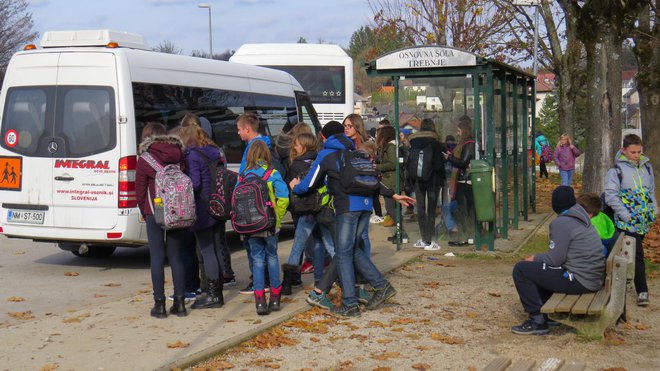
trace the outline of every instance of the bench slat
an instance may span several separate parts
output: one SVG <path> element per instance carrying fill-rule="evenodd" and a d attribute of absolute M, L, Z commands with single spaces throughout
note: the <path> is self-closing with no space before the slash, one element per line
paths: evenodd
<path fill-rule="evenodd" d="M 540 371 L 556 371 L 560 369 L 563 365 L 564 364 L 564 360 L 556 358 L 548 358 L 541 364 L 537 370 Z"/>
<path fill-rule="evenodd" d="M 555 312 L 562 313 L 566 313 L 570 312 L 574 305 L 578 300 L 580 297 L 580 295 L 566 295 L 562 301 L 556 306 L 555 311 Z"/>
<path fill-rule="evenodd" d="M 514 363 L 508 371 L 532 371 L 536 363 L 536 361 L 532 360 L 519 360 Z"/>
<path fill-rule="evenodd" d="M 595 296 L 592 301 L 589 307 L 587 314 L 592 315 L 601 315 L 606 305 L 609 300 L 610 294 L 610 290 L 603 288 L 595 294 Z"/>
<path fill-rule="evenodd" d="M 582 294 L 573 307 L 571 311 L 571 313 L 576 314 L 587 314 L 588 312 L 589 307 L 595 296 L 595 293 L 588 293 L 586 294 Z"/>
<path fill-rule="evenodd" d="M 546 314 L 551 313 L 555 313 L 555 309 L 557 305 L 561 302 L 566 295 L 567 294 L 558 293 L 554 293 L 551 297 L 543 306 L 541 309 L 541 313 L 545 313 Z"/>
<path fill-rule="evenodd" d="M 507 358 L 496 358 L 487 365 L 483 370 L 484 371 L 502 371 L 506 370 L 509 365 L 511 365 L 511 359 Z"/>

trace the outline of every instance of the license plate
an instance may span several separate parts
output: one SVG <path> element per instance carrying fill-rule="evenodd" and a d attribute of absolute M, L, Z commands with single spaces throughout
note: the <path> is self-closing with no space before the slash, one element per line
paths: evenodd
<path fill-rule="evenodd" d="M 45 216 L 45 211 L 26 210 L 8 210 L 7 222 L 11 223 L 34 224 L 43 224 Z"/>

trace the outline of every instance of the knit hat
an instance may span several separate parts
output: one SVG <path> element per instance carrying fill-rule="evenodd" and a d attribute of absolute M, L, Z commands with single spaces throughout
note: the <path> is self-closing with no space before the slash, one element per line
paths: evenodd
<path fill-rule="evenodd" d="M 212 128 L 209 120 L 204 117 L 201 117 L 200 115 L 199 119 L 202 128 L 209 138 L 213 138 L 212 133 Z"/>
<path fill-rule="evenodd" d="M 555 213 L 559 214 L 570 208 L 576 204 L 576 200 L 573 188 L 569 186 L 558 186 L 553 190 L 552 197 L 552 208 Z"/>
<path fill-rule="evenodd" d="M 328 139 L 329 138 L 334 135 L 344 132 L 344 128 L 342 124 L 336 121 L 330 121 L 324 125 L 321 131 L 324 138 Z"/>

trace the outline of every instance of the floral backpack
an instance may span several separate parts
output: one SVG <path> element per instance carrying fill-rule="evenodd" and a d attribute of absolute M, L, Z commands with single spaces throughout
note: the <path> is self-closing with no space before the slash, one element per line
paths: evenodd
<path fill-rule="evenodd" d="M 156 170 L 155 183 L 155 197 L 153 198 L 149 195 L 150 202 L 156 223 L 165 230 L 186 228 L 191 226 L 195 223 L 196 219 L 195 201 L 192 181 L 186 174 L 182 172 L 178 164 L 170 164 L 163 166 L 157 161 L 146 151 L 142 156 L 153 169 Z"/>

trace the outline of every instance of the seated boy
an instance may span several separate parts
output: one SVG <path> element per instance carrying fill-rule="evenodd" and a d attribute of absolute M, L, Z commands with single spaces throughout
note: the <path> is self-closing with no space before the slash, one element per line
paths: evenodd
<path fill-rule="evenodd" d="M 605 258 L 602 252 L 602 245 L 598 234 L 592 224 L 586 211 L 576 203 L 573 189 L 568 186 L 559 186 L 552 192 L 552 209 L 559 215 L 550 225 L 549 252 L 541 254 L 535 254 L 516 264 L 513 270 L 513 280 L 525 311 L 529 314 L 529 318 L 520 325 L 512 327 L 512 332 L 523 335 L 534 334 L 543 335 L 549 332 L 547 316 L 540 312 L 542 305 L 555 293 L 580 294 L 598 291 L 603 285 L 605 269 Z"/>
<path fill-rule="evenodd" d="M 592 193 L 582 193 L 577 198 L 577 203 L 581 205 L 589 215 L 591 222 L 594 226 L 600 237 L 604 248 L 604 255 L 608 256 L 619 234 L 616 230 L 613 222 L 605 213 L 601 212 L 602 204 L 599 195 Z"/>

